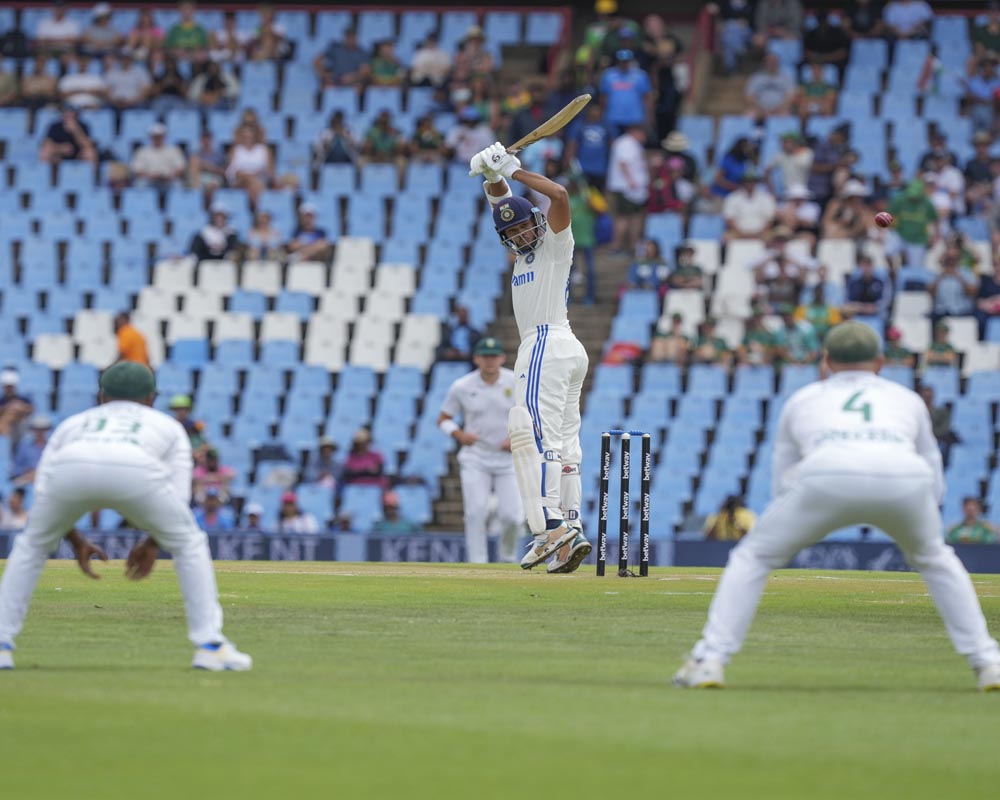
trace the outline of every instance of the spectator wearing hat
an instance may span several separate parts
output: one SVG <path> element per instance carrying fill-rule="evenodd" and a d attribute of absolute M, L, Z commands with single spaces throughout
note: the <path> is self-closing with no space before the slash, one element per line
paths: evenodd
<path fill-rule="evenodd" d="M 902 39 L 925 39 L 929 37 L 931 23 L 934 17 L 934 13 L 929 4 L 923 0 L 891 0 L 885 7 L 883 14 L 887 36 L 890 42 Z"/>
<path fill-rule="evenodd" d="M 412 534 L 420 531 L 420 526 L 402 516 L 400 510 L 400 501 L 397 493 L 393 491 L 386 491 L 382 498 L 382 518 L 374 522 L 373 533 L 387 535 Z"/>
<path fill-rule="evenodd" d="M 838 95 L 837 86 L 827 81 L 824 75 L 824 66 L 820 63 L 813 63 L 808 65 L 807 76 L 799 85 L 795 100 L 795 112 L 800 118 L 804 126 L 809 118 L 815 116 L 830 116 L 834 114 Z"/>
<path fill-rule="evenodd" d="M 939 237 L 938 214 L 932 202 L 927 198 L 923 181 L 914 179 L 890 202 L 888 210 L 894 218 L 894 229 L 899 238 L 908 266 L 919 269 L 925 267 L 926 248 Z"/>
<path fill-rule="evenodd" d="M 775 222 L 776 205 L 774 196 L 762 185 L 756 172 L 746 171 L 741 179 L 740 188 L 728 195 L 723 202 L 722 213 L 726 223 L 726 234 L 728 238 L 740 238 L 763 239 Z"/>
<path fill-rule="evenodd" d="M 668 264 L 662 255 L 659 244 L 655 239 L 645 239 L 640 241 L 636 247 L 637 258 L 629 268 L 625 286 L 625 290 L 648 290 L 657 291 L 661 297 L 666 293 L 669 287 L 669 280 L 671 272 Z"/>
<path fill-rule="evenodd" d="M 662 150 L 651 150 L 648 155 L 648 167 L 650 175 L 649 197 L 647 201 L 647 213 L 671 212 L 685 213 L 694 199 L 696 193 L 694 185 L 683 177 L 684 161 L 674 156 L 668 158 Z"/>
<path fill-rule="evenodd" d="M 239 29 L 235 12 L 230 10 L 223 13 L 223 27 L 214 29 L 210 34 L 211 46 L 209 57 L 213 60 L 223 62 L 240 62 L 244 60 L 254 35 L 251 31 Z"/>
<path fill-rule="evenodd" d="M 860 242 L 874 225 L 874 212 L 866 202 L 867 189 L 861 181 L 851 179 L 845 182 L 837 196 L 828 201 L 820 223 L 820 230 L 824 238 L 845 238 Z"/>
<path fill-rule="evenodd" d="M 112 12 L 111 4 L 104 2 L 99 2 L 91 9 L 91 24 L 83 31 L 80 41 L 80 51 L 93 56 L 102 56 L 115 50 L 122 43 L 123 37 L 111 26 Z"/>
<path fill-rule="evenodd" d="M 964 316 L 973 314 L 975 309 L 975 301 L 979 288 L 979 282 L 969 270 L 961 267 L 959 257 L 955 254 L 947 251 L 941 256 L 940 271 L 926 287 L 932 298 L 932 320 L 936 321 L 947 316 Z"/>
<path fill-rule="evenodd" d="M 698 180 L 699 165 L 697 159 L 689 151 L 690 143 L 686 135 L 679 131 L 671 131 L 661 142 L 661 146 L 668 154 L 668 158 L 675 157 L 679 158 L 684 162 L 683 177 L 694 185 Z"/>
<path fill-rule="evenodd" d="M 482 337 L 482 333 L 471 324 L 467 307 L 459 305 L 455 309 L 454 315 L 445 326 L 438 352 L 438 360 L 447 361 L 468 361 L 472 359 L 474 345 Z"/>
<path fill-rule="evenodd" d="M 745 324 L 744 333 L 737 355 L 739 364 L 744 365 L 758 366 L 771 364 L 774 359 L 775 349 L 775 336 L 765 327 L 763 312 L 759 306 L 754 306 Z"/>
<path fill-rule="evenodd" d="M 337 445 L 332 438 L 322 437 L 319 441 L 318 448 L 315 452 L 311 453 L 303 471 L 302 479 L 304 483 L 317 484 L 334 488 L 340 483 L 343 471 L 343 464 L 336 456 Z"/>
<path fill-rule="evenodd" d="M 649 191 L 650 174 L 648 164 L 643 147 L 646 139 L 646 131 L 642 125 L 633 125 L 614 141 L 611 149 L 607 188 L 611 195 L 611 211 L 613 218 L 613 234 L 612 249 L 619 253 L 629 252 L 634 248 L 642 234 Z"/>
<path fill-rule="evenodd" d="M 763 69 L 751 75 L 747 82 L 744 93 L 748 106 L 748 113 L 755 118 L 764 118 L 772 116 L 780 116 L 789 114 L 796 95 L 796 86 L 794 80 L 782 70 L 780 61 L 775 53 L 769 53 L 764 57 Z"/>
<path fill-rule="evenodd" d="M 318 208 L 310 202 L 304 202 L 298 208 L 298 223 L 291 239 L 287 244 L 287 249 L 293 261 L 327 261 L 331 254 L 331 246 L 326 229 L 317 225 Z"/>
<path fill-rule="evenodd" d="M 160 191 L 164 191 L 181 179 L 185 173 L 187 166 L 185 156 L 179 147 L 166 142 L 167 127 L 161 123 L 154 123 L 147 131 L 150 138 L 149 143 L 136 149 L 130 167 L 133 178 L 139 185 L 147 185 Z"/>
<path fill-rule="evenodd" d="M 805 281 L 806 267 L 798 261 L 788 256 L 782 244 L 778 249 L 770 251 L 754 266 L 755 279 L 762 290 L 770 313 L 779 313 L 781 307 L 788 305 L 793 307 L 797 304 Z"/>
<path fill-rule="evenodd" d="M 432 32 L 427 35 L 423 41 L 417 48 L 411 60 L 410 79 L 411 85 L 440 87 L 446 84 L 452 66 L 451 57 L 447 51 L 440 47 L 437 35 Z"/>
<path fill-rule="evenodd" d="M 277 531 L 283 534 L 319 534 L 320 526 L 314 515 L 299 508 L 296 494 L 290 491 L 284 493 L 281 497 L 281 505 L 278 518 Z"/>
<path fill-rule="evenodd" d="M 176 394 L 170 400 L 168 404 L 169 411 L 176 421 L 182 425 L 188 435 L 195 462 L 200 463 L 204 458 L 209 446 L 204 436 L 202 423 L 193 419 L 191 415 L 192 409 L 192 400 L 190 396 L 182 394 Z"/>
<path fill-rule="evenodd" d="M 485 37 L 481 28 L 477 24 L 468 28 L 464 38 L 459 44 L 454 60 L 454 64 L 451 77 L 452 81 L 467 82 L 480 78 L 489 78 L 495 72 L 495 65 L 493 57 L 485 48 Z"/>
<path fill-rule="evenodd" d="M 34 44 L 37 51 L 41 51 L 49 55 L 58 55 L 73 51 L 78 45 L 82 32 L 78 22 L 67 15 L 67 8 L 64 2 L 58 1 L 53 3 L 51 13 L 40 20 L 35 31 Z"/>
<path fill-rule="evenodd" d="M 207 32 L 197 21 L 195 17 L 195 4 L 191 2 L 181 2 L 178 7 L 180 18 L 168 31 L 164 43 L 168 51 L 177 59 L 201 62 L 207 60 L 210 44 L 210 38 Z"/>
<path fill-rule="evenodd" d="M 491 127 L 482 117 L 478 110 L 471 106 L 467 106 L 458 112 L 458 125 L 454 125 L 445 136 L 445 147 L 451 159 L 458 163 L 467 164 L 476 154 L 496 141 L 496 137 Z"/>
<path fill-rule="evenodd" d="M 632 50 L 623 49 L 615 52 L 615 64 L 602 74 L 599 87 L 601 107 L 604 113 L 604 120 L 614 129 L 620 133 L 633 126 L 645 126 L 650 120 L 652 97 L 652 89 L 649 77 L 637 64 Z"/>
<path fill-rule="evenodd" d="M 378 163 L 392 163 L 406 154 L 406 143 L 399 130 L 392 125 L 389 110 L 382 110 L 376 117 L 371 126 L 365 134 L 361 147 L 361 152 L 366 161 Z"/>
<path fill-rule="evenodd" d="M 266 4 L 258 6 L 258 23 L 255 29 L 250 33 L 250 39 L 247 44 L 248 58 L 252 61 L 270 61 L 285 60 L 291 57 L 293 50 L 293 45 L 289 38 L 288 33 L 284 25 L 277 21 L 274 7 Z"/>
<path fill-rule="evenodd" d="M 107 88 L 108 101 L 115 109 L 127 109 L 143 106 L 147 102 L 153 85 L 151 76 L 145 66 L 128 53 L 123 52 L 117 55 L 109 54 L 104 57 L 104 77 Z"/>
<path fill-rule="evenodd" d="M 118 361 L 130 361 L 150 366 L 145 336 L 131 324 L 129 311 L 121 311 L 116 314 L 113 322 L 118 348 Z"/>
<path fill-rule="evenodd" d="M 210 214 L 208 223 L 200 229 L 193 239 L 190 249 L 192 255 L 196 257 L 198 261 L 224 259 L 230 256 L 234 257 L 238 254 L 240 243 L 236 233 L 229 225 L 229 209 L 224 203 L 214 202 L 210 209 Z"/>
<path fill-rule="evenodd" d="M 950 544 L 997 544 L 1000 540 L 996 527 L 984 519 L 982 505 L 977 497 L 968 496 L 963 499 L 963 519 L 949 528 L 946 533 L 945 539 Z"/>
<path fill-rule="evenodd" d="M 924 357 L 924 364 L 928 367 L 957 367 L 959 363 L 959 355 L 949 340 L 950 328 L 944 321 L 939 321 L 934 325 L 932 341 Z"/>
<path fill-rule="evenodd" d="M 72 106 L 64 105 L 61 109 L 60 118 L 50 124 L 40 147 L 39 156 L 40 160 L 57 165 L 61 160 L 79 160 L 96 163 L 98 155 L 97 148 L 91 136 L 88 126 L 79 119 L 77 111 Z"/>
<path fill-rule="evenodd" d="M 796 319 L 794 306 L 785 303 L 778 310 L 782 318 L 782 324 L 773 334 L 774 355 L 776 362 L 782 365 L 789 364 L 803 365 L 816 363 L 820 359 L 821 349 L 820 339 L 812 325 L 808 321 Z"/>
<path fill-rule="evenodd" d="M 264 508 L 261 504 L 254 502 L 249 502 L 242 508 L 243 518 L 240 523 L 239 528 L 244 531 L 249 532 L 257 532 L 261 533 L 266 532 L 263 523 Z"/>
<path fill-rule="evenodd" d="M 20 436 L 24 421 L 29 418 L 34 411 L 33 403 L 29 397 L 18 393 L 18 388 L 20 381 L 20 374 L 14 369 L 7 368 L 0 371 L 0 436 L 10 437 L 12 442 L 16 446 L 17 440 Z"/>
<path fill-rule="evenodd" d="M 352 27 L 344 31 L 342 42 L 332 42 L 314 59 L 313 68 L 322 86 L 353 86 L 360 89 L 365 85 L 370 74 L 370 58 L 368 53 L 359 46 L 356 32 Z"/>
<path fill-rule="evenodd" d="M 17 487 L 9 493 L 7 505 L 0 514 L 0 531 L 21 531 L 26 527 L 28 519 L 28 512 L 25 502 L 25 488 Z"/>
<path fill-rule="evenodd" d="M 214 487 L 208 487 L 204 492 L 201 501 L 196 503 L 194 510 L 194 518 L 200 528 L 207 532 L 228 532 L 236 529 L 236 519 L 234 511 L 224 504 L 220 491 Z"/>
<path fill-rule="evenodd" d="M 822 65 L 832 65 L 837 67 L 839 78 L 842 82 L 849 55 L 851 43 L 850 38 L 843 25 L 841 15 L 835 12 L 825 14 L 819 13 L 816 26 L 804 34 L 803 45 L 805 61 L 813 65 L 814 74 L 822 75 Z M 817 113 L 833 114 L 832 110 Z M 818 66 L 820 70 L 814 70 Z"/>
<path fill-rule="evenodd" d="M 798 132 L 789 131 L 782 134 L 780 150 L 767 163 L 764 174 L 766 183 L 772 193 L 780 195 L 780 190 L 788 191 L 793 186 L 805 186 L 812 166 L 814 155 L 812 150 Z M 781 182 L 775 181 L 776 176 Z"/>
<path fill-rule="evenodd" d="M 343 110 L 338 109 L 331 114 L 326 128 L 321 131 L 312 146 L 314 163 L 318 168 L 325 164 L 352 163 L 356 161 L 359 149 L 353 135 L 346 124 Z"/>
<path fill-rule="evenodd" d="M 190 102 L 207 111 L 216 110 L 226 111 L 231 109 L 238 98 L 240 90 L 240 85 L 238 80 L 232 72 L 223 70 L 218 61 L 208 61 L 201 72 L 195 75 L 188 88 L 187 97 Z"/>
<path fill-rule="evenodd" d="M 204 462 L 195 466 L 192 473 L 193 483 L 193 495 L 196 500 L 202 499 L 208 490 L 213 489 L 217 491 L 220 499 L 224 502 L 229 502 L 230 485 L 236 476 L 236 470 L 230 466 L 220 463 L 218 451 L 210 447 L 205 452 Z"/>
<path fill-rule="evenodd" d="M 819 226 L 821 211 L 819 205 L 812 200 L 812 194 L 804 184 L 795 184 L 786 187 L 783 202 L 777 206 L 776 215 L 776 223 L 786 228 L 791 232 L 792 237 L 806 241 L 811 248 L 815 243 L 819 233 Z"/>
<path fill-rule="evenodd" d="M 247 240 L 246 259 L 251 260 L 270 260 L 281 261 L 287 256 L 285 237 L 285 233 L 274 225 L 271 213 L 259 208 L 254 215 L 252 225 L 247 234 Z"/>
<path fill-rule="evenodd" d="M 33 483 L 37 466 L 49 437 L 52 426 L 51 422 L 47 416 L 38 414 L 31 418 L 29 425 L 29 436 L 22 437 L 15 448 L 11 472 L 12 483 L 18 486 L 25 486 Z"/>
<path fill-rule="evenodd" d="M 716 322 L 714 318 L 708 317 L 698 325 L 698 333 L 692 345 L 691 356 L 691 363 L 714 364 L 727 367 L 732 363 L 733 353 L 727 342 L 716 334 Z"/>
<path fill-rule="evenodd" d="M 367 428 L 360 428 L 353 436 L 351 448 L 344 462 L 343 475 L 343 485 L 370 485 L 386 487 L 387 480 L 384 474 L 385 466 L 385 460 L 381 453 L 371 448 L 371 435 Z"/>
<path fill-rule="evenodd" d="M 803 294 L 808 297 L 808 301 L 799 305 L 795 312 L 795 321 L 804 321 L 809 323 L 815 331 L 818 338 L 822 341 L 829 330 L 842 321 L 842 315 L 839 309 L 829 301 L 826 295 L 827 283 L 819 282 L 814 285 L 803 290 Z"/>
<path fill-rule="evenodd" d="M 724 198 L 741 187 L 744 175 L 749 171 L 753 170 L 758 154 L 756 146 L 750 137 L 739 137 L 724 155 L 716 170 L 711 188 L 711 194 L 718 198 Z"/>
<path fill-rule="evenodd" d="M 682 315 L 678 313 L 673 313 L 668 326 L 664 318 L 660 319 L 654 332 L 647 358 L 648 362 L 659 363 L 672 363 L 681 366 L 686 365 L 691 349 L 691 341 L 684 332 L 684 323 Z"/>
<path fill-rule="evenodd" d="M 848 280 L 847 301 L 843 308 L 844 314 L 849 317 L 858 315 L 869 316 L 882 316 L 886 310 L 889 294 L 886 290 L 885 282 L 876 275 L 874 265 L 870 256 L 861 253 L 858 258 L 858 266 L 859 274 L 854 275 Z"/>
<path fill-rule="evenodd" d="M 886 341 L 883 350 L 883 360 L 886 365 L 891 365 L 902 366 L 912 368 L 916 366 L 916 355 L 901 343 L 902 336 L 901 332 L 898 328 L 890 326 L 886 331 L 885 337 Z"/>
<path fill-rule="evenodd" d="M 671 271 L 667 279 L 667 283 L 670 289 L 683 290 L 702 290 L 704 286 L 704 270 L 695 260 L 696 252 L 694 246 L 689 242 L 683 242 L 676 250 L 675 266 Z"/>
<path fill-rule="evenodd" d="M 733 73 L 750 44 L 753 36 L 753 19 L 754 5 L 752 0 L 718 0 L 705 7 L 709 12 L 717 17 L 720 23 L 719 40 L 723 66 L 727 74 Z"/>

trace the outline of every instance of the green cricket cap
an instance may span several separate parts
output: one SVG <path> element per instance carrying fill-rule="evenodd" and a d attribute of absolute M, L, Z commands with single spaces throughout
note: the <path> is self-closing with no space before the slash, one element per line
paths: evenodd
<path fill-rule="evenodd" d="M 154 373 L 146 366 L 136 362 L 123 361 L 115 364 L 105 370 L 100 379 L 100 388 L 107 399 L 142 400 L 156 393 L 156 383 Z"/>
<path fill-rule="evenodd" d="M 849 321 L 840 324 L 831 329 L 825 339 L 824 346 L 828 357 L 831 362 L 843 364 L 861 363 L 875 360 L 881 355 L 882 349 L 878 334 L 870 327 L 862 323 L 854 321 Z"/>
<path fill-rule="evenodd" d="M 500 342 L 496 339 L 492 337 L 485 337 L 477 342 L 474 349 L 473 354 L 479 356 L 492 356 L 504 354 L 504 350 Z"/>
<path fill-rule="evenodd" d="M 190 396 L 183 394 L 174 394 L 169 401 L 169 409 L 190 409 L 193 404 Z"/>

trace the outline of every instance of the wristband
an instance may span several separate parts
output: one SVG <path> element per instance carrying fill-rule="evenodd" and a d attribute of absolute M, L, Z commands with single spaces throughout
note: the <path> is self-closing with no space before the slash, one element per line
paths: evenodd
<path fill-rule="evenodd" d="M 441 421 L 438 426 L 439 428 L 445 435 L 450 436 L 456 431 L 460 429 L 458 424 L 452 419 L 448 418 Z"/>
<path fill-rule="evenodd" d="M 509 185 L 508 186 L 506 193 L 500 196 L 495 196 L 486 191 L 486 187 L 491 183 L 487 180 L 483 185 L 486 196 L 491 206 L 494 207 L 500 202 L 505 199 L 512 197 L 513 195 Z M 502 176 L 500 176 L 501 180 Z"/>

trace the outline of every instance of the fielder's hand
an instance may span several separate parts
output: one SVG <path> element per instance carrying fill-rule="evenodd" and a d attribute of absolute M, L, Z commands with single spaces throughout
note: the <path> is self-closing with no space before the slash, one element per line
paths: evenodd
<path fill-rule="evenodd" d="M 101 576 L 93 571 L 90 562 L 93 557 L 105 562 L 109 561 L 105 551 L 81 535 L 74 528 L 66 537 L 73 549 L 75 558 L 82 572 L 93 579 L 100 579 Z"/>
<path fill-rule="evenodd" d="M 134 546 L 128 556 L 126 564 L 126 578 L 136 581 L 146 578 L 153 571 L 159 550 L 158 546 L 152 538 L 148 536 Z"/>

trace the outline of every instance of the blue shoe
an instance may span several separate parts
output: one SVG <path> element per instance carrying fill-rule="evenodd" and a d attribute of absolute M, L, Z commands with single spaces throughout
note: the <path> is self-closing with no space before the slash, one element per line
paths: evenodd
<path fill-rule="evenodd" d="M 5 643 L 0 643 L 0 670 L 8 669 L 14 669 L 13 652 L 13 646 Z"/>

